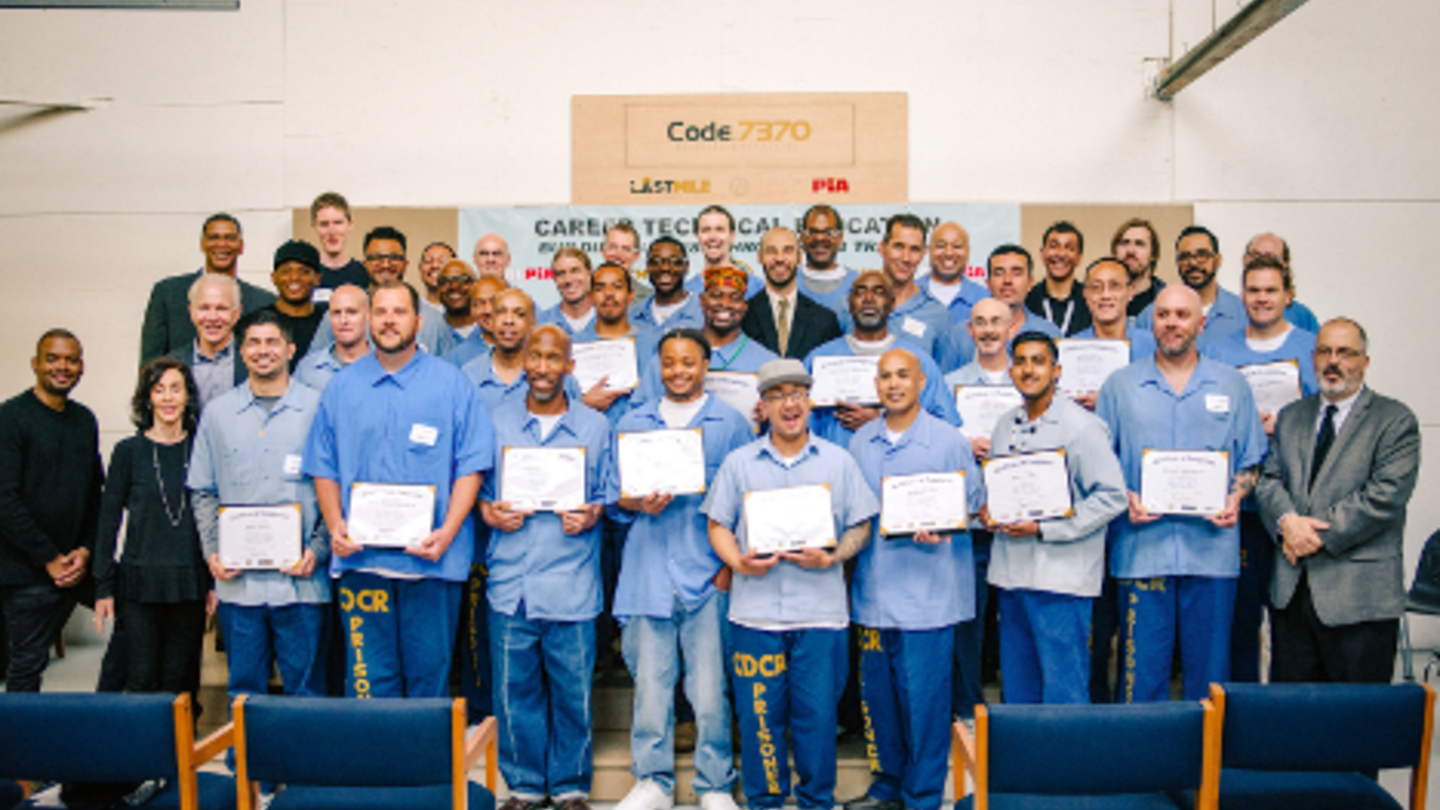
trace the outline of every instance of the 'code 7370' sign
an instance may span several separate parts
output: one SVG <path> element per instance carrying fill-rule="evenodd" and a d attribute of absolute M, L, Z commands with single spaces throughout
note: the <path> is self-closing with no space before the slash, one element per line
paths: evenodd
<path fill-rule="evenodd" d="M 907 200 L 907 96 L 902 93 L 817 93 L 671 96 L 575 96 L 572 102 L 573 182 L 572 202 L 578 204 L 774 203 L 825 201 L 862 203 L 901 202 Z"/>

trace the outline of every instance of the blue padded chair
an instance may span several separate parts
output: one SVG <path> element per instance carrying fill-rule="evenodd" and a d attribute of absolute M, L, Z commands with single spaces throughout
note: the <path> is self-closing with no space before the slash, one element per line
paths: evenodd
<path fill-rule="evenodd" d="M 1192 790 L 1202 797 L 1201 807 L 1213 810 L 1219 770 L 1216 715 L 1208 702 L 1176 702 L 1135 705 L 1001 705 L 977 708 L 974 739 L 960 722 L 954 725 L 956 764 L 955 788 L 956 810 L 1168 810 L 1176 808 L 1170 792 Z M 964 797 L 966 769 L 975 776 L 975 793 Z"/>
<path fill-rule="evenodd" d="M 231 745 L 232 729 L 229 725 L 196 743 L 190 695 L 99 693 L 4 693 L 0 695 L 0 776 L 15 779 L 69 782 L 137 782 L 164 778 L 166 786 L 142 805 L 147 809 L 222 810 L 236 807 L 234 781 L 223 774 L 198 773 L 198 768 Z"/>
<path fill-rule="evenodd" d="M 1435 694 L 1427 684 L 1211 684 L 1211 699 L 1222 722 L 1219 807 L 1233 810 L 1283 808 L 1365 810 L 1376 807 L 1397 810 L 1401 807 L 1368 773 L 1394 768 L 1412 768 L 1410 809 L 1424 810 Z"/>
<path fill-rule="evenodd" d="M 467 736 L 465 700 L 429 699 L 364 700 L 256 695 L 239 696 L 233 705 L 238 803 L 241 810 L 253 810 L 258 782 L 282 784 L 269 810 L 430 810 L 434 808 L 492 810 L 494 806 L 496 720 L 489 717 Z M 486 787 L 469 781 L 467 775 L 482 753 L 487 753 Z"/>

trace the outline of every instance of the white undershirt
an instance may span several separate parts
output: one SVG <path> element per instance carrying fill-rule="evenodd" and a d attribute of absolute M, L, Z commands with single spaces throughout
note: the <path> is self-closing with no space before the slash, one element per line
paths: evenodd
<path fill-rule="evenodd" d="M 661 324 L 688 302 L 689 297 L 688 293 L 675 303 L 667 305 L 662 305 L 652 299 L 652 312 L 655 318 L 657 324 Z"/>
<path fill-rule="evenodd" d="M 813 270 L 807 266 L 802 268 L 802 272 L 807 278 L 819 281 L 836 281 L 842 279 L 846 274 L 846 268 L 837 264 L 835 267 L 828 270 Z"/>
<path fill-rule="evenodd" d="M 666 396 L 659 402 L 658 409 L 660 415 L 668 428 L 679 429 L 687 427 L 695 416 L 704 406 L 708 399 L 708 394 L 703 394 L 693 400 L 686 402 L 677 402 Z"/>
<path fill-rule="evenodd" d="M 1282 334 L 1277 337 L 1266 339 L 1259 339 L 1246 337 L 1246 345 L 1253 351 L 1261 353 L 1268 353 L 1276 351 L 1282 346 L 1289 335 L 1293 327 L 1288 325 Z"/>
<path fill-rule="evenodd" d="M 476 327 L 475 323 L 462 327 L 452 327 L 452 330 L 463 338 L 468 338 L 473 332 Z"/>
<path fill-rule="evenodd" d="M 932 276 L 928 285 L 928 293 L 942 304 L 948 308 L 961 289 L 962 284 L 959 280 L 953 284 L 945 284 Z"/>
<path fill-rule="evenodd" d="M 982 368 L 980 370 L 983 378 L 987 385 L 1003 385 L 1011 382 L 1010 376 L 1008 370 L 995 371 L 993 372 Z"/>
<path fill-rule="evenodd" d="M 542 441 L 550 436 L 558 423 L 564 415 L 564 412 L 551 415 L 542 415 L 531 412 L 531 416 L 540 424 Z"/>
<path fill-rule="evenodd" d="M 585 315 L 578 319 L 573 319 L 561 310 L 560 314 L 570 327 L 573 333 L 577 333 L 584 330 L 596 317 L 596 311 L 593 306 Z"/>

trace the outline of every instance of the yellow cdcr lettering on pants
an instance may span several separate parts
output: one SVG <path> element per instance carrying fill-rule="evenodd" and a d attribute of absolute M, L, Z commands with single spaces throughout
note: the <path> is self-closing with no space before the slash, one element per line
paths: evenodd
<path fill-rule="evenodd" d="M 381 590 L 367 589 L 360 592 L 356 599 L 356 603 L 361 611 L 374 613 L 379 612 L 389 612 L 388 603 L 388 592 Z"/>
<path fill-rule="evenodd" d="M 354 605 L 354 594 L 350 589 L 342 587 L 340 590 L 340 604 L 341 610 L 347 612 L 353 609 Z"/>
<path fill-rule="evenodd" d="M 786 656 L 782 653 L 762 656 L 759 660 L 758 667 L 759 673 L 762 677 L 771 678 L 776 677 L 786 671 Z"/>

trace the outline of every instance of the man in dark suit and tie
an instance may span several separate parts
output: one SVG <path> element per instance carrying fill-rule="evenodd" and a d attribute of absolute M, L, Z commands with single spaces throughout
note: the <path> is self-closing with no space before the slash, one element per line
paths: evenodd
<path fill-rule="evenodd" d="M 243 235 L 238 219 L 227 213 L 217 213 L 207 218 L 202 226 L 200 245 L 205 258 L 205 264 L 199 271 L 164 278 L 153 286 L 142 325 L 140 365 L 175 351 L 188 349 L 198 337 L 189 313 L 189 296 L 191 287 L 198 278 L 207 273 L 219 273 L 235 279 L 239 259 L 244 249 Z M 240 280 L 242 314 L 248 314 L 271 304 L 276 300 L 275 294 Z"/>
<path fill-rule="evenodd" d="M 1273 641 L 1272 680 L 1279 682 L 1389 682 L 1393 675 L 1399 621 L 1404 609 L 1403 540 L 1407 506 L 1416 482 L 1420 458 L 1420 433 L 1416 417 L 1406 405 L 1377 394 L 1363 385 L 1368 363 L 1368 338 L 1359 323 L 1340 317 L 1323 325 L 1313 357 L 1320 392 L 1281 409 L 1256 494 L 1262 519 L 1276 535 L 1284 559 L 1277 559 L 1271 588 Z"/>
<path fill-rule="evenodd" d="M 801 253 L 796 235 L 786 227 L 775 227 L 762 236 L 758 257 L 766 278 L 765 290 L 749 299 L 747 312 L 741 323 L 742 330 L 749 336 L 780 356 L 803 359 L 816 347 L 843 334 L 836 316 L 831 310 L 798 291 L 797 274 Z"/>

